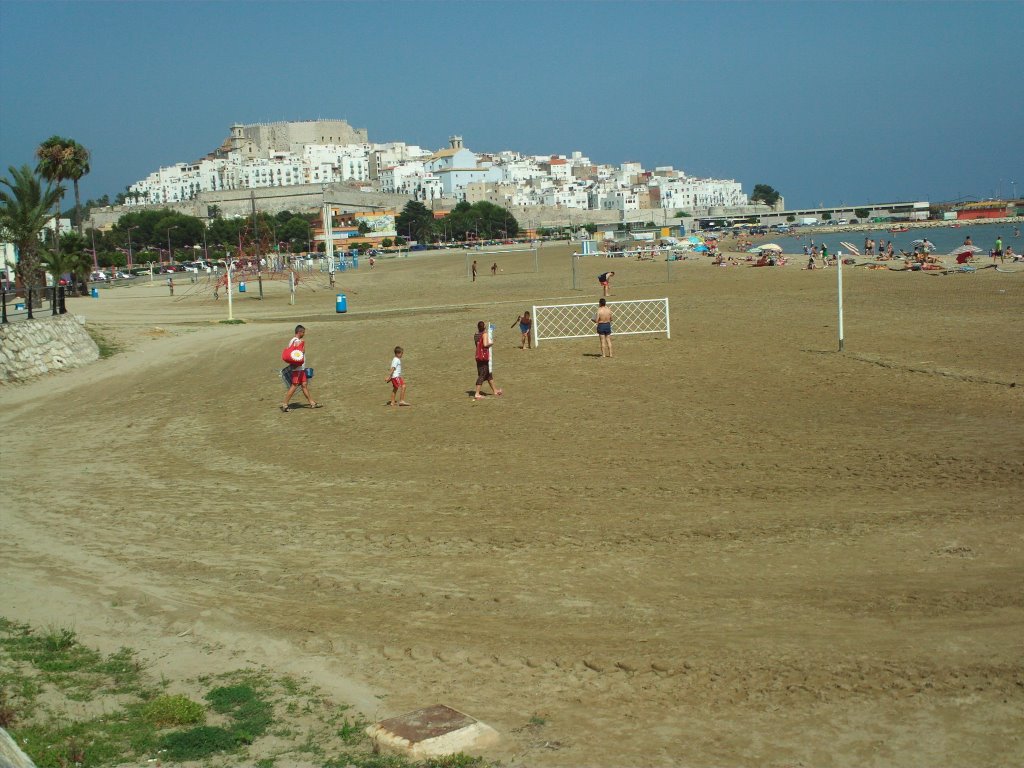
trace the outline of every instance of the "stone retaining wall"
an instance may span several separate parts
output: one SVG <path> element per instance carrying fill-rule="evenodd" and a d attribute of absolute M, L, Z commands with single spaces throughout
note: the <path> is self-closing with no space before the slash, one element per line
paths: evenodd
<path fill-rule="evenodd" d="M 85 329 L 83 317 L 66 314 L 16 322 L 0 325 L 0 382 L 14 382 L 26 380 L 59 370 L 81 366 L 99 359 L 99 348 Z"/>

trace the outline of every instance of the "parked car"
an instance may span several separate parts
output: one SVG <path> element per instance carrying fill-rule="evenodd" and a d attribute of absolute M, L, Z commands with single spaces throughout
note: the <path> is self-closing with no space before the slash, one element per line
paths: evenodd
<path fill-rule="evenodd" d="M 90 278 L 91 281 L 106 281 L 109 279 L 105 272 L 99 271 L 95 271 L 91 273 Z"/>
<path fill-rule="evenodd" d="M 136 276 L 126 271 L 118 271 L 114 274 L 116 279 L 132 279 Z"/>

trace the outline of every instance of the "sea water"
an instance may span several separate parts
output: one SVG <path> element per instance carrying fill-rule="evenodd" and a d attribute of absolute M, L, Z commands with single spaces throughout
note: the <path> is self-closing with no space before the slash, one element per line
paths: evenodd
<path fill-rule="evenodd" d="M 914 250 L 913 241 L 927 238 L 934 246 L 933 252 L 942 255 L 954 253 L 957 246 L 962 245 L 966 237 L 970 236 L 973 244 L 982 250 L 981 255 L 986 255 L 993 249 L 997 236 L 1002 238 L 1003 248 L 1012 247 L 1015 253 L 1024 253 L 1024 238 L 1013 233 L 1024 228 L 1021 223 L 981 223 L 962 221 L 952 223 L 960 226 L 940 226 L 914 227 L 912 223 L 905 224 L 911 228 L 906 232 L 894 233 L 883 227 L 878 229 L 828 232 L 802 233 L 799 228 L 791 235 L 780 235 L 758 238 L 755 242 L 775 242 L 782 246 L 785 253 L 802 253 L 804 245 L 827 245 L 830 253 L 835 253 L 843 240 L 849 242 L 863 254 L 865 238 L 871 238 L 877 244 L 884 241 L 893 243 L 894 253 L 899 257 L 901 249 L 910 253 Z"/>

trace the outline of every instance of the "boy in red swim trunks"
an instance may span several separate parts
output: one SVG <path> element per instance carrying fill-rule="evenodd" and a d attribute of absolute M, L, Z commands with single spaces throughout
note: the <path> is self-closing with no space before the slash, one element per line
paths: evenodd
<path fill-rule="evenodd" d="M 392 384 L 393 389 L 391 399 L 388 406 L 396 406 L 396 398 L 398 406 L 409 406 L 410 404 L 405 401 L 406 385 L 402 373 L 402 359 L 404 352 L 403 347 L 397 346 L 394 349 L 394 355 L 386 382 Z"/>
<path fill-rule="evenodd" d="M 321 404 L 313 400 L 309 391 L 305 366 L 304 343 L 305 327 L 298 324 L 295 329 L 295 335 L 291 340 L 283 353 L 282 357 L 289 367 L 287 374 L 290 379 L 290 385 L 285 395 L 283 403 L 279 409 L 284 413 L 289 413 L 289 402 L 296 389 L 300 387 L 311 408 L 320 408 Z"/>

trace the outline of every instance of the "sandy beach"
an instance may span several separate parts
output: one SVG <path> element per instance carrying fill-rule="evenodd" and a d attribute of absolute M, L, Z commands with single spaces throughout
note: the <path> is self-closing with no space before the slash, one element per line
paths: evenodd
<path fill-rule="evenodd" d="M 1024 311 L 1024 274 L 982 270 L 966 276 L 845 269 L 845 352 L 837 353 L 835 269 L 806 271 L 798 257 L 782 268 L 712 267 L 706 257 L 674 263 L 588 257 L 578 260 L 581 290 L 572 289 L 568 246 L 543 248 L 537 273 L 530 253 L 479 255 L 481 275 L 470 283 L 463 251 L 428 253 L 337 275 L 350 311 L 339 315 L 325 275 L 304 276 L 293 307 L 282 280 L 234 296 L 235 326 L 207 283 L 179 281 L 173 298 L 160 280 L 101 290 L 100 299 L 70 298 L 67 307 L 123 350 L 88 367 L 1 389 L 0 615 L 38 625 L 73 626 L 84 643 L 110 650 L 129 644 L 170 677 L 250 663 L 308 677 L 373 720 L 441 702 L 483 719 L 503 735 L 492 757 L 514 766 L 1004 766 L 1024 763 L 1024 362 L 1018 330 Z M 512 321 L 532 305 L 596 301 L 598 272 L 615 269 L 611 299 L 670 298 L 672 336 L 614 337 L 614 359 L 599 358 L 597 338 L 553 341 L 522 351 Z M 306 325 L 312 392 L 326 407 L 281 413 L 280 354 L 297 321 Z M 495 376 L 506 395 L 474 402 L 473 332 L 479 319 L 496 323 Z M 403 345 L 410 408 L 388 408 L 388 366 L 395 344 Z M 542 735 L 526 726 L 533 716 L 546 721 Z"/>

